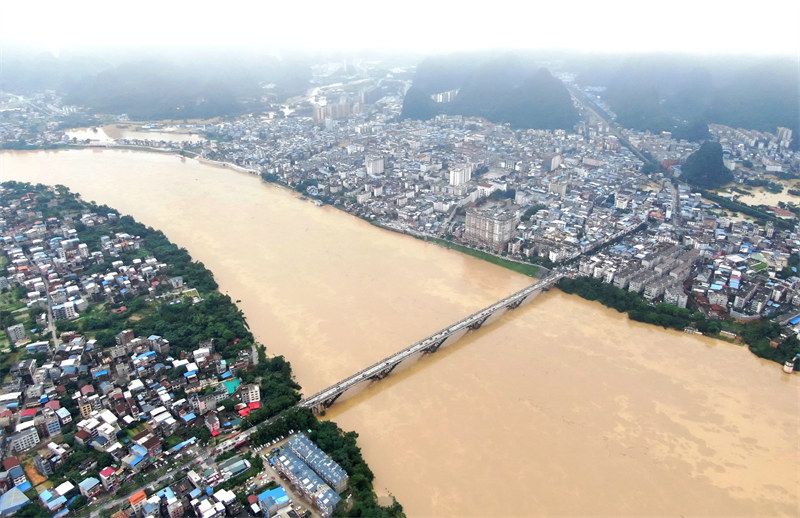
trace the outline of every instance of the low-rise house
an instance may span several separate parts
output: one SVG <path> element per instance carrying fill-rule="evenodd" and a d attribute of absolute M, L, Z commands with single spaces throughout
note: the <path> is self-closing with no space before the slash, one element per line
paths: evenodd
<path fill-rule="evenodd" d="M 79 483 L 79 487 L 80 493 L 88 499 L 93 497 L 97 494 L 102 490 L 102 486 L 100 482 L 97 478 L 93 477 L 88 477 Z"/>

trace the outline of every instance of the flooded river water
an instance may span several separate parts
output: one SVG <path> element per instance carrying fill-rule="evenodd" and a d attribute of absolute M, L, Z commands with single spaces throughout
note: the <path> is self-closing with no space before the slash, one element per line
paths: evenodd
<path fill-rule="evenodd" d="M 783 374 L 779 365 L 754 358 L 745 348 L 637 323 L 612 310 L 554 290 L 453 345 L 332 408 L 327 414 L 344 428 L 356 430 L 380 492 L 396 495 L 410 516 L 661 515 L 800 515 L 800 465 L 797 460 L 800 430 L 800 377 Z M 213 271 L 223 291 L 238 299 L 255 335 L 273 354 L 285 354 L 308 395 L 530 283 L 531 279 L 464 255 L 377 228 L 330 207 L 316 207 L 287 190 L 264 184 L 256 177 L 172 156 L 125 151 L 79 151 L 0 153 L 0 179 L 67 185 L 86 199 L 109 205 L 161 230 Z"/>
<path fill-rule="evenodd" d="M 204 140 L 204 136 L 198 133 L 193 133 L 174 127 L 155 129 L 145 129 L 138 125 L 122 124 L 116 124 L 90 128 L 77 128 L 66 130 L 65 134 L 70 138 L 75 138 L 80 141 L 87 139 L 104 143 L 109 143 L 119 139 L 164 141 L 171 142 L 194 142 Z"/>

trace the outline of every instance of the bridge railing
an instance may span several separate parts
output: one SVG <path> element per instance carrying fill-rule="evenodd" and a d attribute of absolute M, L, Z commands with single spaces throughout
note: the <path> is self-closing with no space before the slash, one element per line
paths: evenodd
<path fill-rule="evenodd" d="M 544 289 L 556 283 L 564 275 L 559 273 L 548 277 L 509 296 L 462 319 L 448 327 L 438 331 L 404 349 L 384 358 L 373 364 L 300 402 L 298 405 L 302 407 L 311 408 L 353 385 L 375 376 L 385 369 L 413 354 L 423 351 L 430 345 L 440 339 L 445 338 L 479 320 L 485 316 L 490 315 L 503 307 L 529 295 L 533 292 Z"/>

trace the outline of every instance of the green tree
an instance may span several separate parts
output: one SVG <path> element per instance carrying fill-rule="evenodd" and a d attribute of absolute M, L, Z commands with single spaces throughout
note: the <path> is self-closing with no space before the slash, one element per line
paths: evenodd
<path fill-rule="evenodd" d="M 712 189 L 726 184 L 733 180 L 733 176 L 730 170 L 725 167 L 722 158 L 722 146 L 717 142 L 705 141 L 698 150 L 690 155 L 687 159 L 682 169 L 681 179 L 691 184 L 699 187 Z"/>
<path fill-rule="evenodd" d="M 45 509 L 36 501 L 32 501 L 32 502 L 25 506 L 14 514 L 15 517 L 20 518 L 48 518 L 52 515 Z"/>
<path fill-rule="evenodd" d="M 69 508 L 73 511 L 76 511 L 84 507 L 87 503 L 87 499 L 84 495 L 80 495 L 74 499 Z"/>

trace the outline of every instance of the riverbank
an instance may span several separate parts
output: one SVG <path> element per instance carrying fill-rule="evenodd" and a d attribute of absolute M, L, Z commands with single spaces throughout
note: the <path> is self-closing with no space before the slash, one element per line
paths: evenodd
<path fill-rule="evenodd" d="M 259 385 L 260 391 L 259 409 L 252 412 L 240 425 L 242 429 L 255 427 L 293 408 L 300 399 L 300 385 L 295 382 L 290 364 L 280 355 L 267 356 L 265 348 L 256 342 L 243 313 L 227 294 L 220 293 L 212 272 L 193 259 L 186 250 L 175 245 L 160 231 L 139 223 L 130 216 L 120 216 L 110 207 L 85 201 L 65 188 L 53 189 L 40 184 L 7 182 L 2 185 L 10 190 L 10 199 L 35 199 L 34 208 L 46 217 L 66 221 L 77 221 L 81 214 L 110 215 L 88 225 L 82 222 L 74 224 L 77 238 L 91 250 L 99 248 L 105 235 L 136 235 L 137 247 L 117 252 L 114 259 L 129 264 L 151 257 L 162 263 L 159 282 L 152 282 L 159 292 L 169 290 L 166 279 L 179 279 L 196 294 L 195 301 L 177 296 L 169 303 L 162 303 L 147 290 L 114 302 L 91 302 L 75 319 L 57 321 L 57 330 L 91 338 L 108 351 L 123 331 L 130 328 L 133 336 L 159 336 L 168 341 L 169 350 L 151 353 L 174 357 L 186 356 L 205 344 L 212 348 L 216 358 L 227 360 L 222 365 L 242 363 L 242 353 L 249 353 L 245 367 L 230 367 L 229 377 L 240 377 L 242 383 Z M 361 455 L 355 432 L 344 432 L 333 422 L 317 420 L 310 411 L 291 412 L 287 415 L 301 415 L 302 426 L 288 419 L 282 419 L 296 430 L 309 429 L 319 433 L 322 448 L 347 469 L 354 482 L 348 490 L 342 492 L 342 503 L 335 515 L 344 517 L 349 509 L 355 509 L 363 516 L 403 517 L 402 506 L 395 501 L 389 506 L 380 506 L 372 485 L 373 474 Z M 78 464 L 93 453 L 81 444 L 70 444 L 77 454 L 50 477 L 51 484 L 58 485 L 68 480 L 76 484 L 85 473 L 78 473 Z M 173 445 L 194 437 L 203 445 L 213 446 L 215 440 L 206 426 L 175 426 L 171 436 L 165 438 L 165 444 Z M 181 371 L 166 367 L 149 375 L 158 383 L 172 383 L 172 397 L 187 399 L 196 387 L 179 383 Z M 164 475 L 165 468 L 156 473 L 141 474 L 119 490 L 141 488 L 146 482 Z M 210 389 L 218 384 L 216 372 L 208 376 L 208 369 L 197 383 Z M 104 273 L 110 266 L 103 262 L 89 266 L 83 273 Z M 76 505 L 71 510 L 87 513 L 107 500 L 103 498 L 101 502 L 85 507 Z M 61 403 L 75 412 L 78 401 L 66 397 Z M 99 465 L 98 470 L 117 463 L 107 454 Z M 0 372 L 4 376 L 10 372 L 10 365 Z M 171 466 L 168 470 L 175 473 L 181 466 Z M 35 324 L 25 321 L 26 328 L 31 329 Z M 80 378 L 80 382 L 91 384 L 91 380 Z M 66 426 L 61 433 L 71 431 Z"/>
<path fill-rule="evenodd" d="M 562 516 L 571 515 L 642 516 L 658 512 L 671 515 L 796 516 L 800 483 L 795 463 L 779 461 L 797 446 L 800 377 L 781 374 L 772 362 L 756 358 L 742 346 L 633 321 L 613 309 L 552 289 L 532 302 L 469 334 L 463 340 L 331 407 L 326 416 L 347 430 L 358 430 L 358 445 L 376 477 L 374 485 L 380 495 L 395 494 L 409 516 L 474 516 L 476 483 L 480 486 L 482 510 L 503 516 Z M 532 283 L 531 278 L 477 259 L 383 231 L 339 211 L 298 200 L 298 194 L 266 183 L 253 176 L 156 153 L 87 150 L 83 151 L 0 154 L 6 177 L 36 183 L 67 185 L 87 199 L 110 205 L 157 229 L 213 271 L 220 286 L 244 312 L 254 334 L 270 353 L 292 359 L 292 372 L 310 395 L 439 329 Z"/>
<path fill-rule="evenodd" d="M 448 240 L 411 231 L 359 216 L 346 210 L 340 205 L 328 203 L 331 207 L 369 223 L 382 229 L 406 235 L 441 246 L 530 277 L 542 277 L 549 273 L 548 269 L 538 265 L 534 265 L 481 250 Z M 645 311 L 644 306 L 637 306 L 631 313 L 625 310 L 632 319 L 681 330 L 687 328 L 696 329 L 707 336 L 725 340 L 734 335 L 742 336 L 745 331 L 744 324 L 735 323 L 721 324 L 717 320 L 692 319 L 667 313 L 653 315 L 651 311 Z M 753 331 L 757 327 L 751 324 L 744 340 L 752 352 L 760 357 L 780 363 L 792 358 L 799 351 L 794 340 L 781 339 L 776 346 L 774 341 L 781 333 L 776 329 Z M 197 162 L 253 176 L 258 175 L 257 171 L 231 163 L 196 157 Z M 75 149 L 124 149 L 180 155 L 173 150 L 162 150 L 138 146 L 69 146 Z M 299 192 L 270 175 L 261 174 L 261 180 L 295 193 Z M 606 289 L 617 289 L 612 286 L 606 286 Z M 723 330 L 727 336 L 719 334 Z M 645 302 L 646 307 L 651 307 Z"/>
<path fill-rule="evenodd" d="M 174 148 L 160 148 L 149 146 L 143 146 L 131 144 L 102 143 L 96 144 L 79 144 L 65 143 L 45 146 L 12 146 L 0 147 L 0 151 L 48 151 L 71 150 L 83 150 L 87 149 L 102 150 L 106 149 L 113 150 L 126 150 L 157 153 L 162 154 L 172 154 L 192 158 L 194 157 L 186 154 L 197 156 L 197 153 Z"/>
<path fill-rule="evenodd" d="M 800 341 L 793 335 L 783 338 L 780 325 L 760 319 L 746 323 L 736 322 L 731 319 L 722 321 L 708 318 L 700 312 L 693 313 L 686 309 L 664 303 L 653 305 L 637 293 L 628 292 L 594 278 L 578 277 L 576 278 L 563 278 L 559 283 L 558 287 L 567 294 L 575 294 L 587 300 L 599 302 L 605 306 L 627 314 L 631 320 L 687 332 L 701 334 L 712 338 L 746 344 L 751 352 L 757 356 L 783 365 L 800 354 Z M 800 365 L 795 365 L 796 370 Z"/>
<path fill-rule="evenodd" d="M 378 222 L 370 221 L 369 222 L 382 229 L 410 236 L 423 241 L 433 243 L 444 248 L 460 252 L 473 257 L 527 276 L 535 278 L 540 278 L 546 276 L 550 270 L 542 266 L 525 263 L 508 258 L 461 244 L 435 237 L 394 228 Z"/>
<path fill-rule="evenodd" d="M 381 222 L 358 216 L 346 210 L 341 205 L 327 204 L 349 215 L 354 216 L 381 229 L 413 237 L 445 248 L 463 253 L 470 256 L 530 277 L 537 278 L 546 276 L 550 270 L 542 266 L 515 260 L 440 238 L 393 227 Z M 303 194 L 275 178 L 268 179 L 261 175 L 263 181 L 297 193 Z M 240 167 L 241 172 L 252 172 Z"/>

